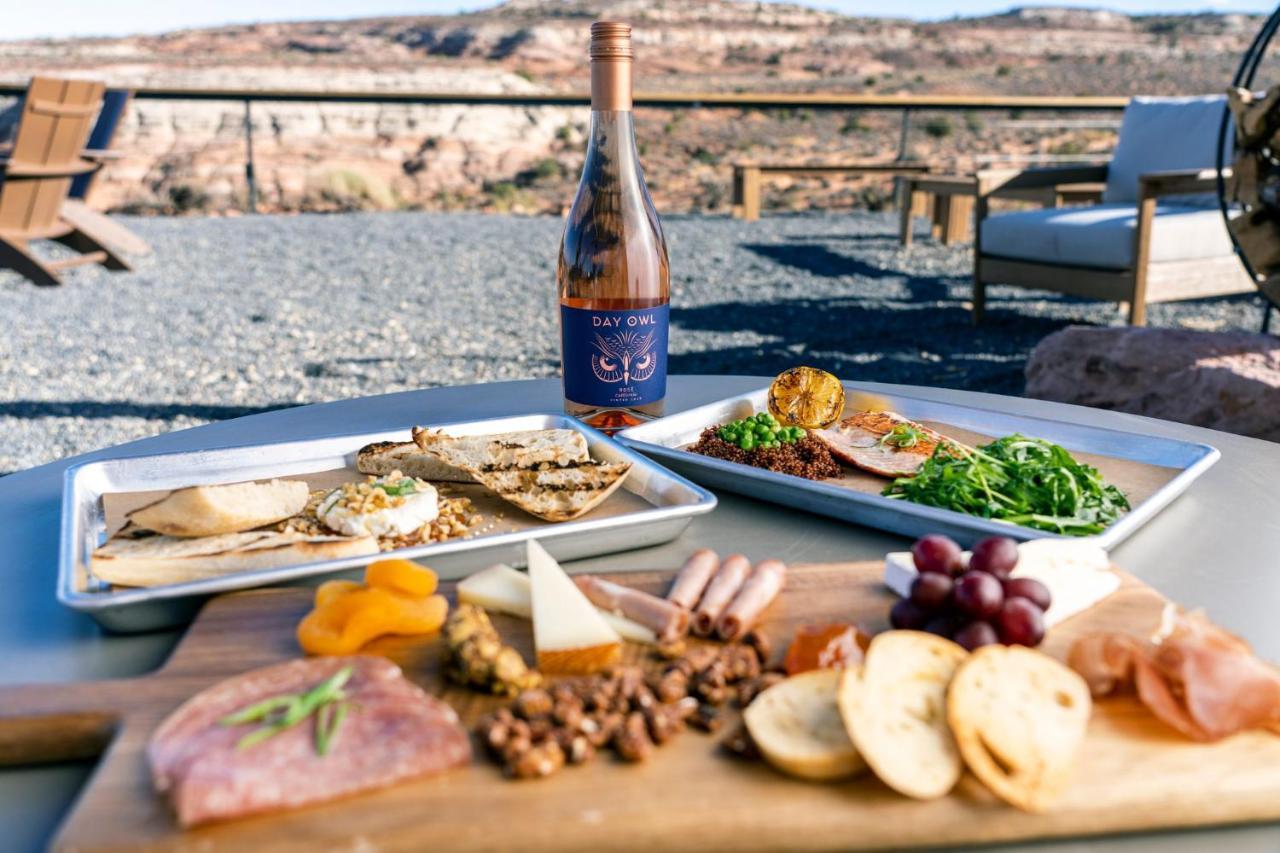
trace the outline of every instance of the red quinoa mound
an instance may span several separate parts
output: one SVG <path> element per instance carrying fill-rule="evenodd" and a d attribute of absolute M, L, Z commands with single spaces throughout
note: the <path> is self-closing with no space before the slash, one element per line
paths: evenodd
<path fill-rule="evenodd" d="M 744 451 L 736 445 L 721 439 L 718 434 L 719 425 L 704 429 L 697 442 L 687 448 L 691 452 L 728 461 L 813 480 L 834 478 L 841 475 L 842 468 L 822 442 L 808 434 L 795 443 L 783 443 L 779 447 Z"/>

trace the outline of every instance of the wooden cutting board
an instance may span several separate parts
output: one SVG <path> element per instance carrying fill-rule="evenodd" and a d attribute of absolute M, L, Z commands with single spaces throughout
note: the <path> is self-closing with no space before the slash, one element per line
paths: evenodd
<path fill-rule="evenodd" d="M 1098 703 L 1072 787 L 1051 813 L 1030 816 L 1003 805 L 969 776 L 945 799 L 920 803 L 895 794 L 870 776 L 836 784 L 804 783 L 719 751 L 713 737 L 689 730 L 638 766 L 605 757 L 537 781 L 507 781 L 479 750 L 472 765 L 434 778 L 307 809 L 180 832 L 149 783 L 143 751 L 150 732 L 173 707 L 200 689 L 228 676 L 298 655 L 293 627 L 310 605 L 309 590 L 283 589 L 225 595 L 208 604 L 165 666 L 149 676 L 120 681 L 0 689 L 0 763 L 36 762 L 106 752 L 60 831 L 53 849 L 96 851 L 122 849 L 190 850 L 441 849 L 629 850 L 734 848 L 739 850 L 840 848 L 855 849 L 988 842 L 1280 819 L 1280 737 L 1250 732 L 1215 745 L 1193 744 L 1162 725 L 1130 698 Z M 795 628 L 804 623 L 853 620 L 879 630 L 893 598 L 880 584 L 880 562 L 795 567 L 764 628 L 780 654 Z M 1052 630 L 1045 650 L 1060 656 L 1075 636 L 1093 629 L 1149 630 L 1165 602 L 1156 592 L 1126 575 L 1121 589 L 1106 601 Z M 439 676 L 440 648 L 434 638 L 377 641 L 366 649 L 395 659 L 412 679 L 448 700 L 470 725 L 496 701 L 444 685 Z M 530 656 L 531 628 L 525 621 L 500 616 L 494 620 L 506 639 Z M 653 572 L 618 576 L 627 583 L 657 591 L 671 575 Z M 628 647 L 637 661 L 645 652 Z"/>

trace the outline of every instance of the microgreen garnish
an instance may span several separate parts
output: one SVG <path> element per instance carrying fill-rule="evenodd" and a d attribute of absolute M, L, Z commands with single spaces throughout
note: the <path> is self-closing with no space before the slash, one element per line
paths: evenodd
<path fill-rule="evenodd" d="M 417 489 L 416 484 L 412 478 L 405 478 L 396 483 L 386 483 L 380 484 L 381 489 L 389 496 L 402 496 L 416 493 Z"/>
<path fill-rule="evenodd" d="M 925 433 L 912 424 L 898 424 L 889 432 L 882 436 L 879 442 L 880 446 L 895 446 L 900 449 L 915 447 L 926 437 Z"/>
<path fill-rule="evenodd" d="M 258 722 L 262 725 L 241 737 L 236 744 L 236 750 L 247 749 L 270 738 L 315 715 L 315 747 L 318 755 L 326 754 L 348 710 L 347 695 L 343 689 L 353 672 L 353 667 L 347 665 L 325 681 L 303 694 L 287 694 L 263 700 L 222 718 L 219 722 L 224 727 Z"/>
<path fill-rule="evenodd" d="M 942 443 L 914 476 L 897 479 L 882 493 L 886 496 L 1067 535 L 1091 535 L 1099 533 L 1131 507 L 1121 490 L 1105 482 L 1095 468 L 1078 462 L 1061 446 L 1015 433 L 969 452 Z"/>

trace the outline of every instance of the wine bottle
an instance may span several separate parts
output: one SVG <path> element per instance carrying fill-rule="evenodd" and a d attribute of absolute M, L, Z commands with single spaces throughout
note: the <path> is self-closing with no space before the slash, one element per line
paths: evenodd
<path fill-rule="evenodd" d="M 662 415 L 666 386 L 669 295 L 668 255 L 663 231 L 644 181 L 635 144 L 632 111 L 632 70 L 631 27 L 623 22 L 592 23 L 589 53 L 591 72 L 591 111 L 590 136 L 580 183 L 565 225 L 557 271 L 561 318 L 563 383 L 566 412 L 610 432 Z"/>

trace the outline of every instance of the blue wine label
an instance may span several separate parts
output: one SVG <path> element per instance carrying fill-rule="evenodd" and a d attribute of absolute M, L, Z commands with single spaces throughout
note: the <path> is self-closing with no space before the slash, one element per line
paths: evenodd
<path fill-rule="evenodd" d="M 667 363 L 669 305 L 635 310 L 597 310 L 574 308 L 561 305 L 563 373 L 565 397 L 576 403 L 598 407 L 642 405 L 665 398 Z"/>

